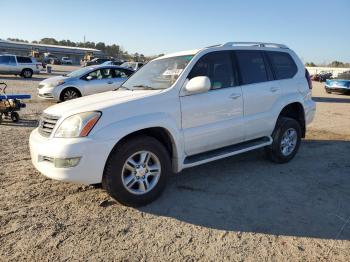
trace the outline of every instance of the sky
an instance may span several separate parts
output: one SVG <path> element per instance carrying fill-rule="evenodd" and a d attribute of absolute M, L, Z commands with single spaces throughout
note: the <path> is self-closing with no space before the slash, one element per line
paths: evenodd
<path fill-rule="evenodd" d="M 231 41 L 257 41 L 283 43 L 293 49 L 301 58 L 305 62 L 310 61 L 321 63 L 337 60 L 350 63 L 350 0 L 334 0 L 330 1 L 322 0 L 266 0 L 262 1 L 256 0 L 146 0 L 121 1 L 97 0 L 34 0 L 27 4 L 23 1 L 15 0 L 0 0 L 0 39 L 17 38 L 33 41 L 46 37 L 52 37 L 58 40 L 68 39 L 74 41 L 83 41 L 85 35 L 87 41 L 102 42 L 109 44 L 115 43 L 121 46 L 130 53 L 138 52 L 147 55 L 154 55 L 204 47 Z"/>

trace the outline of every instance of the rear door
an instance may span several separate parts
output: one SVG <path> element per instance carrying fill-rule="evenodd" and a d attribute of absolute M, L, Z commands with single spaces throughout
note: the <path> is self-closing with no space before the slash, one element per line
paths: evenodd
<path fill-rule="evenodd" d="M 250 140 L 256 138 L 271 135 L 273 129 L 275 124 L 275 117 L 272 110 L 282 93 L 282 91 L 278 81 L 274 81 L 273 75 L 267 59 L 263 51 L 253 50 L 240 50 L 234 52 L 239 67 L 240 75 L 240 83 L 242 88 L 244 104 L 244 116 L 246 140 Z"/>

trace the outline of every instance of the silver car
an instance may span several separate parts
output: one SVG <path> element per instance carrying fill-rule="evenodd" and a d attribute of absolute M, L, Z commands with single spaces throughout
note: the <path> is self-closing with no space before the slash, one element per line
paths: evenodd
<path fill-rule="evenodd" d="M 84 96 L 116 89 L 122 85 L 130 75 L 135 71 L 117 66 L 105 66 L 97 65 L 79 69 L 66 75 L 58 76 L 46 79 L 38 84 L 38 97 L 46 99 L 53 99 L 57 101 L 64 101 Z"/>

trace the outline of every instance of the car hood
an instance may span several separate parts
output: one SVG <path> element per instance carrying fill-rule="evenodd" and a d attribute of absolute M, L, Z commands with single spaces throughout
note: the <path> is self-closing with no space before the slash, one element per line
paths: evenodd
<path fill-rule="evenodd" d="M 71 115 L 76 114 L 81 112 L 94 111 L 102 111 L 107 108 L 139 99 L 156 94 L 161 92 L 163 90 L 133 90 L 135 91 L 127 90 L 118 90 L 116 91 L 112 91 L 91 95 L 68 101 L 52 106 L 43 111 L 45 112 L 43 113 L 58 116 Z"/>
<path fill-rule="evenodd" d="M 67 81 L 71 80 L 71 78 L 70 77 L 62 76 L 54 76 L 56 77 L 51 77 L 44 80 L 39 83 L 42 84 L 56 84 L 62 80 Z"/>

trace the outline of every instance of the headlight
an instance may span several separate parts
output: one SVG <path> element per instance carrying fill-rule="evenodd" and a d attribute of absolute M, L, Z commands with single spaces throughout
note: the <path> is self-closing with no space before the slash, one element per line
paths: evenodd
<path fill-rule="evenodd" d="M 95 125 L 99 119 L 101 115 L 101 112 L 83 112 L 85 113 L 80 113 L 69 117 L 64 120 L 63 121 L 58 128 L 55 133 L 54 137 L 67 138 L 84 137 L 88 135 Z"/>
<path fill-rule="evenodd" d="M 61 80 L 57 82 L 55 86 L 63 85 L 65 82 L 64 80 Z"/>

